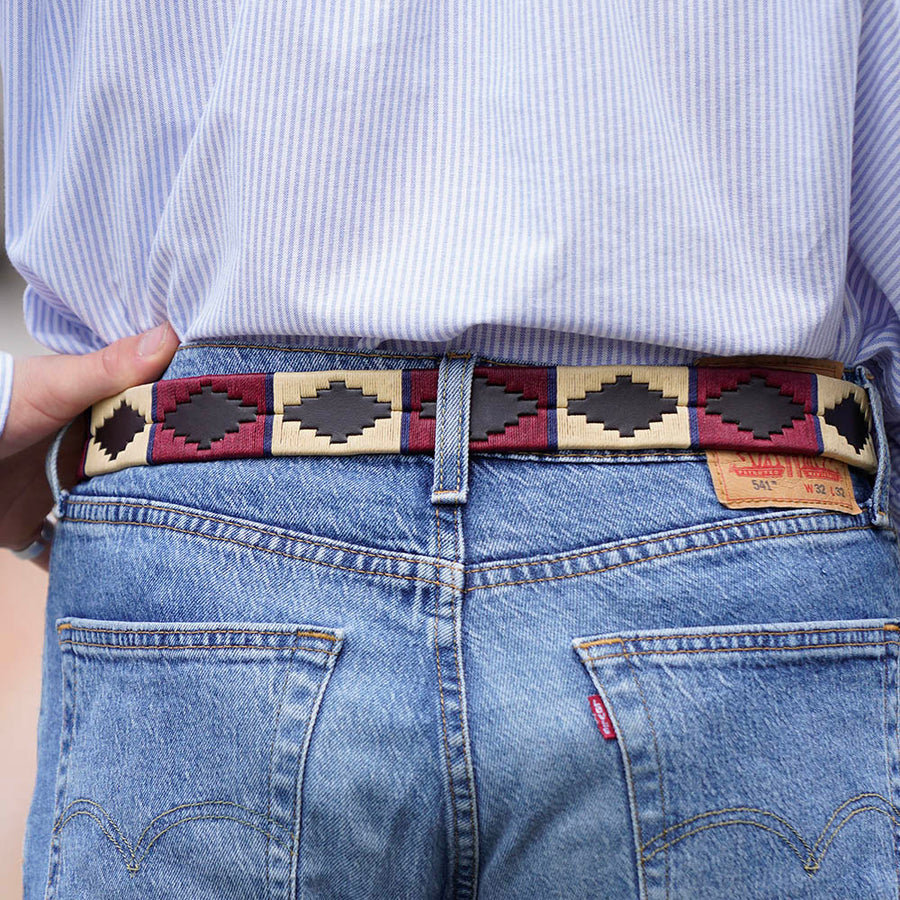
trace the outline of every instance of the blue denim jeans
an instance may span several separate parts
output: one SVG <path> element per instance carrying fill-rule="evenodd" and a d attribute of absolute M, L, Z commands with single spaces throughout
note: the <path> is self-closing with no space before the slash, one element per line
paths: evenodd
<path fill-rule="evenodd" d="M 900 736 L 898 732 L 900 592 L 897 536 L 886 514 L 887 455 L 881 430 L 877 476 L 852 473 L 861 515 L 805 509 L 728 510 L 717 501 L 703 453 L 603 452 L 468 454 L 464 383 L 470 361 L 277 347 L 187 345 L 178 352 L 165 378 L 220 372 L 446 366 L 450 387 L 439 405 L 436 455 L 309 456 L 149 466 L 98 476 L 58 494 L 61 517 L 51 560 L 37 780 L 24 851 L 27 900 L 287 898 L 632 898 L 644 900 L 770 898 L 897 898 L 900 837 Z M 859 369 L 877 413 L 878 397 Z"/>

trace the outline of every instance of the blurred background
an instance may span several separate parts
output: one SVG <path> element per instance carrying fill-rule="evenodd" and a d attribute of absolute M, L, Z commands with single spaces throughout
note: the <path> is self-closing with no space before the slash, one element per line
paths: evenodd
<path fill-rule="evenodd" d="M 22 841 L 35 771 L 43 615 L 47 584 L 47 575 L 33 564 L 19 561 L 6 550 L 0 549 L 0 660 L 0 898 L 21 897 Z M 0 257 L 0 349 L 18 356 L 48 352 L 30 338 L 24 324 L 22 310 L 23 281 L 9 263 L 4 249 Z M 0 215 L 0 234 L 5 217 Z M 0 245 L 5 248 L 5 236 Z"/>

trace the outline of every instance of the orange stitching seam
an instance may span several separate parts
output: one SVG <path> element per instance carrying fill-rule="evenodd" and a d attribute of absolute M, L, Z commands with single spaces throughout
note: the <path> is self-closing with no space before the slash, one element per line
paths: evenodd
<path fill-rule="evenodd" d="M 900 825 L 900 821 L 884 809 L 876 806 L 865 806 L 855 810 L 844 819 L 835 830 L 818 855 L 816 854 L 815 849 L 824 834 L 824 829 L 813 848 L 800 838 L 808 855 L 804 858 L 781 832 L 752 820 L 727 820 L 723 822 L 711 823 L 697 828 L 677 837 L 661 846 L 645 857 L 647 861 L 663 849 L 674 844 L 687 837 L 708 829 L 733 824 L 741 824 L 750 825 L 775 834 L 791 848 L 804 865 L 804 869 L 810 874 L 817 871 L 828 848 L 841 828 L 857 814 L 866 811 L 877 811 L 888 817 L 896 824 Z"/>
<path fill-rule="evenodd" d="M 463 686 L 464 680 L 462 674 L 458 643 L 456 635 L 456 616 L 454 596 L 456 591 L 455 586 L 451 591 L 451 618 L 453 622 L 453 630 L 452 637 L 458 690 L 460 695 L 459 710 L 459 716 L 461 733 L 465 732 L 467 723 L 464 719 Z M 459 505 L 455 504 L 453 508 L 454 526 L 454 556 L 457 563 L 461 563 L 461 542 L 459 538 Z M 468 765 L 467 768 L 467 785 L 470 795 L 470 818 L 473 840 L 478 833 L 475 812 L 476 797 L 468 778 Z M 472 855 L 477 862 L 477 845 Z M 468 754 L 464 750 L 463 757 L 468 761 Z"/>
<path fill-rule="evenodd" d="M 595 555 L 605 554 L 617 551 L 675 539 L 680 539 L 708 533 L 713 531 L 740 528 L 773 521 L 791 521 L 822 516 L 820 510 L 793 516 L 762 517 L 743 522 L 731 523 L 725 520 L 713 525 L 692 529 L 688 529 L 664 536 L 658 536 L 617 544 L 611 547 L 581 551 L 576 553 L 552 558 L 552 563 L 564 562 Z M 547 560 L 535 560 L 518 563 L 502 562 L 469 569 L 470 574 L 506 568 L 521 568 L 546 564 Z"/>
<path fill-rule="evenodd" d="M 438 626 L 440 606 L 440 591 L 436 589 L 435 594 L 434 643 L 435 650 L 445 753 L 450 793 L 455 851 L 453 861 L 453 876 L 455 880 L 458 861 L 459 833 L 456 802 L 449 743 L 448 728 L 441 670 L 440 655 L 440 648 L 438 640 Z M 434 505 L 437 536 L 437 554 L 440 559 L 440 515 L 438 507 Z"/>
<path fill-rule="evenodd" d="M 296 631 L 269 631 L 245 629 L 205 629 L 161 630 L 119 629 L 86 627 L 78 626 L 76 630 L 94 633 L 107 633 L 145 635 L 212 634 L 249 634 L 271 636 L 320 638 L 333 642 L 337 640 L 334 636 L 318 632 Z M 71 623 L 64 623 L 57 627 L 58 631 L 76 628 Z"/>
<path fill-rule="evenodd" d="M 664 826 L 666 821 L 666 808 L 661 754 L 658 739 L 648 705 L 634 666 L 631 662 L 623 643 L 623 651 L 633 680 L 638 690 L 653 739 L 654 752 L 656 759 L 658 781 L 660 797 L 662 821 Z M 670 867 L 668 851 L 664 857 L 665 875 L 664 879 L 666 900 L 670 897 Z"/>
<path fill-rule="evenodd" d="M 804 839 L 797 829 L 785 818 L 773 812 L 759 808 L 743 806 L 727 807 L 709 811 L 692 816 L 662 830 L 652 838 L 641 849 L 646 850 L 663 836 L 695 821 L 705 818 L 726 813 L 741 812 L 753 812 L 776 819 L 792 832 L 799 842 L 809 849 Z M 844 802 L 843 806 L 860 797 L 858 797 Z"/>
<path fill-rule="evenodd" d="M 900 642 L 883 640 L 870 642 L 851 642 L 827 643 L 808 645 L 784 646 L 764 646 L 733 648 L 709 648 L 674 650 L 660 650 L 632 651 L 630 655 L 664 655 L 706 653 L 767 651 L 767 652 L 801 650 L 813 650 L 821 648 L 834 648 L 856 646 L 883 646 Z M 586 662 L 612 658 L 628 657 L 629 653 L 622 653 L 585 657 Z"/>
<path fill-rule="evenodd" d="M 444 476 L 444 470 L 443 461 L 446 442 L 445 436 L 446 426 L 446 397 L 447 385 L 446 368 L 444 371 L 445 377 L 443 378 L 441 398 L 441 424 L 442 428 L 440 438 L 439 465 L 439 486 L 443 490 Z M 436 442 L 438 438 L 436 429 L 435 428 Z M 445 492 L 441 489 L 440 493 Z"/>
<path fill-rule="evenodd" d="M 410 558 L 363 549 L 349 549 L 333 543 L 305 538 L 267 529 L 253 524 L 243 524 L 224 517 L 211 516 L 200 511 L 189 512 L 166 505 L 150 503 L 133 503 L 114 500 L 110 501 L 97 501 L 76 496 L 67 498 L 66 503 L 96 506 L 108 506 L 147 509 L 198 519 L 237 528 L 249 530 L 271 537 L 347 553 L 355 553 L 376 558 L 409 563 Z M 438 565 L 437 568 L 451 568 L 449 565 Z M 418 554 L 409 554 L 418 559 Z M 78 518 L 73 521 L 84 521 Z"/>
<path fill-rule="evenodd" d="M 752 542 L 758 540 L 817 534 L 845 532 L 870 529 L 871 525 L 857 525 L 828 529 L 816 529 L 761 535 L 718 542 L 707 545 L 699 545 L 627 561 L 596 569 L 530 579 L 492 583 L 467 587 L 465 591 L 470 591 L 563 579 L 604 572 L 627 566 L 696 551 L 714 549 L 722 546 Z M 518 565 L 513 565 L 508 568 L 518 568 Z M 661 537 L 660 541 L 668 539 Z"/>
<path fill-rule="evenodd" d="M 285 666 L 285 673 L 279 694 L 279 698 L 272 730 L 272 736 L 269 753 L 270 757 L 267 776 L 267 807 L 266 816 L 271 822 L 272 802 L 272 782 L 275 765 L 275 748 L 283 705 L 291 672 L 291 668 L 297 646 L 295 637 L 294 645 Z M 271 855 L 267 845 L 266 860 L 266 889 L 269 893 L 271 885 Z M 294 817 L 295 813 L 292 813 L 292 824 Z"/>
<path fill-rule="evenodd" d="M 145 522 L 81 518 L 66 516 L 68 521 L 92 524 L 104 524 L 141 527 L 151 527 L 186 534 L 191 534 L 207 539 L 230 543 L 250 549 L 281 556 L 291 559 L 312 563 L 340 570 L 369 575 L 441 585 L 444 583 L 416 576 L 373 570 L 366 570 L 343 566 L 337 564 L 289 553 L 234 539 L 210 534 L 190 529 L 184 529 L 162 524 Z"/>
<path fill-rule="evenodd" d="M 161 651 L 188 649 L 211 650 L 234 649 L 253 651 L 269 651 L 273 650 L 287 651 L 302 650 L 336 656 L 337 652 L 324 649 L 303 646 L 275 648 L 266 646 L 246 644 L 242 645 L 223 644 L 219 645 L 183 645 L 179 644 L 158 646 L 141 644 L 142 645 L 129 645 L 87 642 L 67 639 L 59 641 L 60 645 L 67 644 L 91 647 L 116 649 L 121 650 L 138 650 Z"/>
<path fill-rule="evenodd" d="M 617 637 L 605 638 L 579 644 L 579 648 L 586 648 L 591 646 L 618 643 L 624 640 L 631 642 L 639 641 L 660 640 L 689 638 L 727 637 L 768 635 L 783 636 L 797 634 L 809 634 L 832 633 L 877 630 L 877 626 L 871 627 L 812 629 L 801 629 L 782 631 L 744 631 L 734 632 L 720 631 L 695 634 L 650 635 L 631 638 Z M 898 630 L 895 625 L 891 630 Z M 885 629 L 890 628 L 886 624 Z"/>
<path fill-rule="evenodd" d="M 644 846 L 640 816 L 640 809 L 632 778 L 626 778 L 626 785 L 631 803 L 633 807 L 638 840 L 637 858 L 642 874 L 646 880 L 643 852 Z M 617 727 L 616 736 L 625 756 L 628 772 L 633 776 L 634 770 L 622 730 Z M 594 675 L 603 694 L 609 695 L 595 667 L 593 667 Z"/>

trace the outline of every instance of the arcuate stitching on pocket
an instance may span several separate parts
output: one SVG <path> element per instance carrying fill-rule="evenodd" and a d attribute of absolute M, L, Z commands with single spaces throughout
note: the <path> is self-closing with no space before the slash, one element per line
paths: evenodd
<path fill-rule="evenodd" d="M 204 820 L 218 820 L 242 825 L 266 837 L 266 886 L 271 894 L 271 853 L 275 846 L 287 866 L 281 880 L 288 886 L 296 872 L 299 832 L 299 795 L 303 764 L 319 705 L 344 639 L 342 630 L 302 626 L 229 625 L 223 624 L 183 623 L 184 627 L 134 623 L 104 623 L 87 619 L 69 618 L 57 621 L 58 642 L 63 650 L 63 673 L 70 672 L 71 685 L 65 705 L 71 718 L 63 719 L 57 794 L 57 814 L 53 826 L 47 884 L 47 898 L 56 897 L 62 857 L 62 832 L 70 822 L 81 817 L 92 821 L 115 849 L 133 878 L 161 836 L 182 824 Z M 205 799 L 179 804 L 154 817 L 133 843 L 103 805 L 85 795 L 66 803 L 78 727 L 77 678 L 82 658 L 107 665 L 112 661 L 106 653 L 79 653 L 77 648 L 95 647 L 110 651 L 145 650 L 144 664 L 154 665 L 153 658 L 164 658 L 171 650 L 244 651 L 240 657 L 258 659 L 260 652 L 274 657 L 263 664 L 287 665 L 275 709 L 271 713 L 274 731 L 269 747 L 265 813 L 229 799 Z M 292 727 L 302 741 L 302 753 L 285 756 L 282 791 L 286 790 L 284 814 L 292 817 L 287 825 L 280 823 L 272 810 L 275 758 L 285 699 L 293 690 L 298 707 Z M 302 663 L 310 672 L 301 678 L 298 651 L 312 653 Z M 213 847 L 209 841 L 196 839 L 197 849 Z M 297 673 L 298 683 L 291 689 L 291 673 Z"/>
<path fill-rule="evenodd" d="M 776 836 L 791 849 L 801 862 L 808 875 L 816 874 L 829 847 L 840 830 L 859 813 L 870 811 L 878 812 L 888 817 L 895 824 L 900 824 L 900 809 L 887 798 L 877 792 L 865 792 L 852 797 L 840 804 L 830 817 L 814 843 L 810 845 L 787 819 L 768 810 L 748 806 L 727 807 L 698 814 L 666 828 L 647 842 L 642 849 L 642 862 L 647 862 L 658 853 L 688 837 L 712 828 L 734 825 L 747 825 L 759 828 Z M 644 852 L 667 834 L 672 833 L 685 826 L 702 819 L 737 812 L 753 813 L 776 820 L 783 825 L 802 847 L 802 852 L 787 835 L 777 829 L 749 818 L 729 818 L 694 828 L 658 846 L 649 853 Z M 842 810 L 852 803 L 867 798 L 881 799 L 887 807 L 864 805 L 853 810 L 841 820 L 823 843 L 830 826 Z"/>
<path fill-rule="evenodd" d="M 294 835 L 270 817 L 264 816 L 257 811 L 232 801 L 210 800 L 176 806 L 154 817 L 143 830 L 134 844 L 130 842 L 114 819 L 102 805 L 87 798 L 80 798 L 70 802 L 54 824 L 53 833 L 57 836 L 69 822 L 79 816 L 86 816 L 96 822 L 102 833 L 114 845 L 125 862 L 125 866 L 132 877 L 140 871 L 141 865 L 158 839 L 177 825 L 200 820 L 223 820 L 245 825 L 282 845 L 289 853 L 294 854 L 288 841 L 293 839 Z M 139 853 L 146 837 L 155 823 L 174 813 L 190 810 L 201 810 L 224 805 L 250 814 L 265 823 L 251 821 L 247 816 L 230 815 L 208 811 L 204 814 L 185 816 L 167 824 L 157 830 L 144 847 L 143 852 Z M 276 829 L 283 832 L 283 837 L 273 833 Z M 76 808 L 89 805 L 90 809 Z"/>
<path fill-rule="evenodd" d="M 808 875 L 815 875 L 835 838 L 848 823 L 862 812 L 875 812 L 888 818 L 892 824 L 894 869 L 900 876 L 900 808 L 888 797 L 875 791 L 857 793 L 836 807 L 814 841 L 810 844 L 788 819 L 772 811 L 750 806 L 730 806 L 694 815 L 667 826 L 662 766 L 659 743 L 652 716 L 632 656 L 641 655 L 736 652 L 809 651 L 830 648 L 882 646 L 886 648 L 882 686 L 888 784 L 892 793 L 896 793 L 894 783 L 900 784 L 900 764 L 897 728 L 889 706 L 889 690 L 897 690 L 896 679 L 891 677 L 890 664 L 897 657 L 888 648 L 900 647 L 900 624 L 884 621 L 880 626 L 858 624 L 847 627 L 840 626 L 770 630 L 748 628 L 740 631 L 698 629 L 691 633 L 640 634 L 632 637 L 607 636 L 573 642 L 605 698 L 609 695 L 600 679 L 596 661 L 615 658 L 623 660 L 636 687 L 651 735 L 658 776 L 662 830 L 644 842 L 635 788 L 630 775 L 626 778 L 638 839 L 638 858 L 642 883 L 646 883 L 644 865 L 661 852 L 665 852 L 665 896 L 669 898 L 670 880 L 668 848 L 688 837 L 710 829 L 730 825 L 752 826 L 772 834 L 796 855 Z M 682 639 L 706 641 L 716 638 L 790 636 L 871 632 L 880 629 L 882 640 L 829 642 L 814 644 L 636 650 L 643 642 Z M 632 765 L 623 729 L 617 726 L 616 735 L 630 773 Z M 588 656 L 588 647 L 617 646 L 620 652 Z M 610 699 L 606 699 L 608 707 L 612 710 Z"/>

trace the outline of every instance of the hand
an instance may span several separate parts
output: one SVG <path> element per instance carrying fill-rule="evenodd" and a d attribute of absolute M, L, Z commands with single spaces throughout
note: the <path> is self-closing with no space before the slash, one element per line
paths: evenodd
<path fill-rule="evenodd" d="M 5 428 L 0 438 L 0 547 L 19 549 L 26 547 L 40 536 L 42 525 L 53 504 L 52 492 L 45 476 L 44 459 L 57 431 L 94 403 L 132 386 L 156 380 L 169 364 L 179 344 L 179 338 L 167 322 L 149 331 L 113 342 L 101 350 L 82 355 L 40 356 L 15 360 L 10 407 Z M 74 485 L 86 435 L 86 423 L 83 417 L 69 428 L 60 445 L 58 471 L 61 483 L 67 489 Z M 34 561 L 43 568 L 49 568 L 49 546 Z"/>

